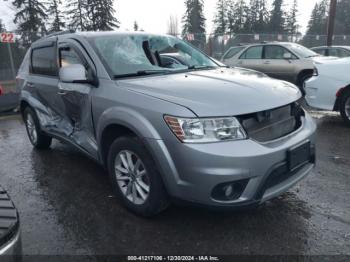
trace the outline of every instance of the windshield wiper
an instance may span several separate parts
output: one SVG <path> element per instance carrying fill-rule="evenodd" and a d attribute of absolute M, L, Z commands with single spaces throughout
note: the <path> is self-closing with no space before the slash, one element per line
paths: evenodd
<path fill-rule="evenodd" d="M 143 76 L 159 74 L 165 74 L 170 72 L 170 70 L 141 70 L 134 73 L 123 74 L 115 75 L 113 77 L 114 79 L 123 78 L 138 76 Z"/>

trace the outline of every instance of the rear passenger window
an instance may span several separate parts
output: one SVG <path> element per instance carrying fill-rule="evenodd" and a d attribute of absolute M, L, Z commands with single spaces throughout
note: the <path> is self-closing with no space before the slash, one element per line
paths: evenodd
<path fill-rule="evenodd" d="M 32 56 L 32 73 L 34 74 L 38 74 L 52 76 L 57 76 L 57 64 L 55 48 L 54 46 L 50 47 L 43 47 L 35 49 L 33 49 Z"/>
<path fill-rule="evenodd" d="M 328 53 L 329 51 L 329 56 L 339 57 L 338 56 L 338 50 L 336 49 L 329 49 Z"/>
<path fill-rule="evenodd" d="M 325 56 L 326 56 L 326 49 L 315 49 L 317 50 L 312 50 L 319 54 Z"/>
<path fill-rule="evenodd" d="M 241 55 L 240 59 L 262 59 L 262 56 L 263 46 L 255 46 L 250 48 L 245 52 Z"/>

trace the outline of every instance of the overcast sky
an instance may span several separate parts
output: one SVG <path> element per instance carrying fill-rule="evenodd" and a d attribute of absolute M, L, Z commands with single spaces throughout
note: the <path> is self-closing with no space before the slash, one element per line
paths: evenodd
<path fill-rule="evenodd" d="M 121 23 L 121 30 L 132 30 L 135 19 L 141 28 L 148 32 L 157 33 L 166 33 L 167 29 L 167 25 L 170 15 L 177 16 L 180 22 L 184 12 L 184 0 L 115 0 L 115 8 L 117 12 L 118 19 Z M 301 26 L 302 26 L 301 31 L 304 33 L 313 8 L 315 4 L 318 0 L 299 0 L 299 14 L 298 19 Z M 12 0 L 0 0 L 0 17 L 5 23 L 8 29 L 13 29 L 14 27 L 13 23 L 12 23 L 14 11 L 11 5 Z M 212 28 L 212 23 L 215 11 L 216 0 L 204 0 L 205 4 L 205 14 L 207 21 L 207 32 L 211 34 Z M 287 7 L 294 1 L 292 0 L 284 0 Z"/>

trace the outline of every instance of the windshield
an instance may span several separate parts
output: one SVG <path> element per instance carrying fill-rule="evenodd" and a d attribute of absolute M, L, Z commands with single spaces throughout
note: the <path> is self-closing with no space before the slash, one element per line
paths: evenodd
<path fill-rule="evenodd" d="M 295 44 L 288 44 L 289 48 L 293 51 L 298 55 L 303 58 L 307 58 L 311 57 L 320 56 L 317 53 L 301 45 Z"/>
<path fill-rule="evenodd" d="M 185 70 L 218 67 L 216 63 L 208 57 L 187 43 L 181 40 L 171 36 L 158 36 L 142 34 L 137 35 L 119 34 L 112 35 L 98 36 L 90 38 L 90 42 L 107 68 L 110 73 L 113 77 L 124 76 L 142 75 L 158 73 L 166 73 L 177 72 Z"/>

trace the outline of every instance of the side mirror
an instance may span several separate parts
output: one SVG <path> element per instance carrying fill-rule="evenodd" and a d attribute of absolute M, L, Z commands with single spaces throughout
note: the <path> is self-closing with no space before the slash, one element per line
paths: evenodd
<path fill-rule="evenodd" d="M 283 54 L 283 58 L 287 60 L 289 60 L 293 58 L 291 53 L 287 52 Z"/>
<path fill-rule="evenodd" d="M 65 67 L 60 68 L 59 73 L 60 80 L 65 83 L 88 83 L 90 82 L 87 77 L 87 73 L 85 68 L 83 65 L 79 64 L 72 64 L 74 65 L 69 65 Z"/>

